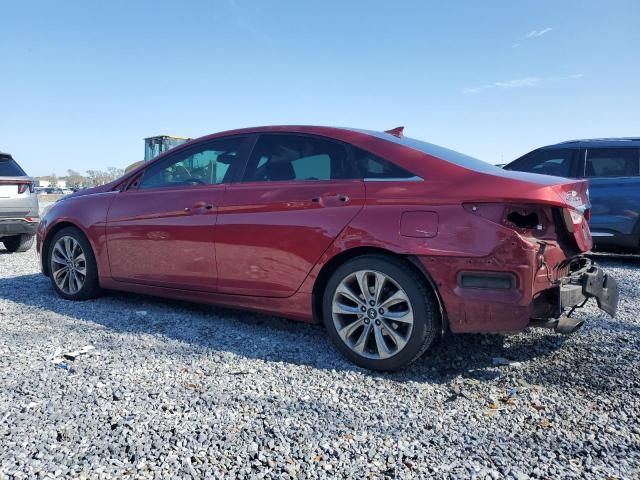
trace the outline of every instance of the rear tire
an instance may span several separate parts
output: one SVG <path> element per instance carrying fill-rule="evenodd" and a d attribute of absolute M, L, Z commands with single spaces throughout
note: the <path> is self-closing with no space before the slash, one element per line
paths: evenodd
<path fill-rule="evenodd" d="M 351 361 L 364 368 L 381 371 L 395 370 L 407 366 L 419 358 L 434 342 L 439 336 L 441 331 L 440 313 L 434 293 L 414 268 L 400 259 L 379 255 L 365 255 L 347 261 L 335 271 L 327 283 L 323 296 L 323 320 L 330 338 L 341 353 Z"/>
<path fill-rule="evenodd" d="M 25 252 L 29 250 L 33 245 L 34 241 L 34 235 L 20 234 L 22 235 L 17 235 L 3 238 L 2 242 L 7 250 L 12 253 L 21 252 Z"/>
<path fill-rule="evenodd" d="M 74 227 L 66 227 L 55 233 L 49 244 L 50 245 L 47 257 L 49 268 L 49 275 L 54 289 L 59 296 L 68 300 L 80 301 L 98 297 L 101 291 L 99 285 L 97 265 L 91 245 L 82 232 Z"/>

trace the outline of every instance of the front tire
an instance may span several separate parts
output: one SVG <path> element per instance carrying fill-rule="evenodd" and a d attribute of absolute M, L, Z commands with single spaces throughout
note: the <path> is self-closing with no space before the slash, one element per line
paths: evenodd
<path fill-rule="evenodd" d="M 7 250 L 12 253 L 22 252 L 26 252 L 33 246 L 34 240 L 34 235 L 22 234 L 3 238 L 2 242 Z"/>
<path fill-rule="evenodd" d="M 427 285 L 421 275 L 410 265 L 400 259 L 378 255 L 365 255 L 348 261 L 337 269 L 328 281 L 323 296 L 323 320 L 330 338 L 343 355 L 361 367 L 382 371 L 395 370 L 406 366 L 418 359 L 440 335 L 441 328 L 440 313 L 434 293 Z"/>
<path fill-rule="evenodd" d="M 48 254 L 49 274 L 53 287 L 58 295 L 68 300 L 79 301 L 97 297 L 100 293 L 97 265 L 93 251 L 90 244 L 82 232 L 74 227 L 66 227 L 55 233 L 51 240 Z"/>

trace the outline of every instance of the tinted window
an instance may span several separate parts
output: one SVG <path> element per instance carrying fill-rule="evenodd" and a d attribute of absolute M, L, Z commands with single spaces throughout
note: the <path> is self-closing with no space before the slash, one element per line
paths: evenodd
<path fill-rule="evenodd" d="M 533 152 L 518 160 L 508 167 L 509 170 L 513 170 L 565 177 L 571 177 L 574 171 L 573 167 L 576 154 L 576 150 L 570 149 L 559 149 L 555 150 L 542 150 Z"/>
<path fill-rule="evenodd" d="M 10 157 L 4 156 L 0 156 L 0 176 L 25 176 L 26 174 L 14 160 Z"/>
<path fill-rule="evenodd" d="M 585 167 L 585 177 L 609 177 L 638 176 L 639 172 L 638 161 L 638 150 L 634 148 L 592 148 L 588 149 Z"/>
<path fill-rule="evenodd" d="M 359 149 L 354 149 L 357 177 L 364 179 L 406 179 L 416 176 L 405 169 L 375 155 Z"/>
<path fill-rule="evenodd" d="M 176 186 L 225 183 L 231 181 L 231 167 L 238 156 L 245 139 L 237 138 L 223 139 L 177 153 L 153 165 L 145 171 L 139 188 L 155 188 Z"/>
<path fill-rule="evenodd" d="M 309 136 L 297 135 L 261 135 L 253 150 L 244 178 L 244 182 L 255 181 L 325 180 L 345 177 L 344 171 L 347 154 L 346 148 L 342 145 L 331 141 Z"/>
<path fill-rule="evenodd" d="M 379 138 L 425 153 L 465 168 L 492 174 L 498 174 L 503 170 L 494 165 L 450 149 L 433 144 L 408 137 L 397 137 L 388 133 L 365 130 L 359 130 L 355 129 L 354 131 L 358 131 Z"/>

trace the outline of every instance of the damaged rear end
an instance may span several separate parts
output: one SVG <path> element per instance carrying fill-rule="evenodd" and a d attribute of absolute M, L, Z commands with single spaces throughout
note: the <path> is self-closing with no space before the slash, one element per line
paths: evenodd
<path fill-rule="evenodd" d="M 503 204 L 483 204 L 464 205 L 469 211 L 512 229 L 535 250 L 531 297 L 529 325 L 554 329 L 560 333 L 571 333 L 582 326 L 583 321 L 571 318 L 572 313 L 593 298 L 599 307 L 611 316 L 615 316 L 618 302 L 618 287 L 616 281 L 583 254 L 592 248 L 592 239 L 588 224 L 590 213 L 587 181 L 557 179 L 557 183 L 536 186 L 531 193 L 526 195 L 527 199 Z"/>
<path fill-rule="evenodd" d="M 571 333 L 582 326 L 583 321 L 571 318 L 572 313 L 586 304 L 593 297 L 599 308 L 614 318 L 616 313 L 619 296 L 617 281 L 582 254 L 592 248 L 592 239 L 588 224 L 591 214 L 588 193 L 588 184 L 586 180 L 558 184 L 551 187 L 559 197 L 561 204 L 553 209 L 553 218 L 559 247 L 568 258 L 557 261 L 555 280 L 551 286 L 542 290 L 534 300 L 534 307 L 531 325 L 536 325 L 553 328 L 560 333 Z"/>

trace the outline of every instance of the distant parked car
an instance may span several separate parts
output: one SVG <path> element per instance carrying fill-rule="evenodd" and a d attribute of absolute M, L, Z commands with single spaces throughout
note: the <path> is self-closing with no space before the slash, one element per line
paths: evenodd
<path fill-rule="evenodd" d="M 598 246 L 612 246 L 638 249 L 640 245 L 640 138 L 611 138 L 603 139 L 573 140 L 543 147 L 535 150 L 506 165 L 504 169 L 573 178 L 588 179 L 591 203 L 591 217 L 589 223 L 594 242 Z"/>
<path fill-rule="evenodd" d="M 454 151 L 402 136 L 401 128 L 381 133 L 336 127 L 282 127 L 244 129 L 211 135 L 174 148 L 108 184 L 70 195 L 55 203 L 41 221 L 37 245 L 43 268 L 58 295 L 69 300 L 85 300 L 97 295 L 103 287 L 274 313 L 304 321 L 323 321 L 329 336 L 343 354 L 361 366 L 384 371 L 401 367 L 419 358 L 442 332 L 512 332 L 539 325 L 567 334 L 582 326 L 583 320 L 562 315 L 594 296 L 600 308 L 614 316 L 618 300 L 617 282 L 581 254 L 593 246 L 587 223 L 587 182 L 506 171 Z"/>
<path fill-rule="evenodd" d="M 37 195 L 35 193 L 34 180 L 26 175 L 24 171 L 9 154 L 0 153 L 0 240 L 9 252 L 23 252 L 28 250 L 33 244 L 39 221 L 39 211 Z"/>

